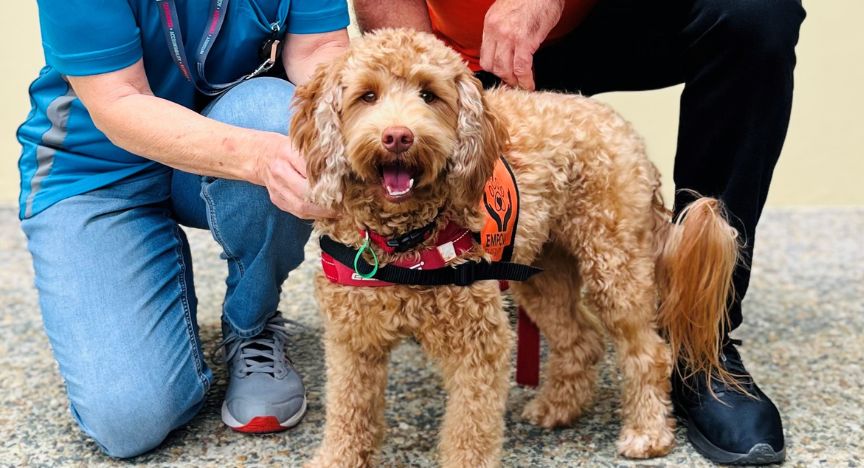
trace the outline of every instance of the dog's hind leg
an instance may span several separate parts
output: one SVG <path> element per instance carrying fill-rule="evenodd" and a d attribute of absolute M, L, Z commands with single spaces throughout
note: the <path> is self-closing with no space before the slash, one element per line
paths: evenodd
<path fill-rule="evenodd" d="M 618 442 L 618 451 L 626 457 L 643 458 L 666 455 L 674 444 L 674 422 L 671 418 L 670 386 L 671 361 L 670 350 L 658 333 L 656 321 L 656 291 L 654 279 L 654 263 L 652 251 L 646 240 L 650 236 L 628 235 L 622 233 L 623 228 L 619 226 L 616 232 L 601 231 L 577 236 L 582 245 L 579 253 L 581 274 L 586 288 L 586 294 L 615 343 L 618 362 L 624 378 L 622 401 L 622 426 Z"/>
<path fill-rule="evenodd" d="M 494 467 L 499 465 L 503 438 L 505 405 L 509 386 L 509 371 L 513 340 L 513 334 L 504 311 L 498 285 L 485 282 L 467 288 L 449 287 L 450 294 L 440 294 L 437 299 L 436 310 L 429 313 L 417 337 L 426 352 L 440 363 L 445 387 L 448 394 L 445 416 L 443 420 L 439 447 L 441 467 Z"/>
<path fill-rule="evenodd" d="M 536 264 L 545 271 L 526 282 L 512 284 L 514 297 L 540 329 L 549 346 L 549 353 L 539 391 L 523 410 L 522 416 L 534 424 L 545 427 L 555 427 L 569 424 L 579 417 L 593 399 L 597 372 L 596 364 L 603 355 L 604 341 L 597 322 L 585 308 L 580 299 L 581 287 L 575 258 L 558 248 L 547 244 Z"/>

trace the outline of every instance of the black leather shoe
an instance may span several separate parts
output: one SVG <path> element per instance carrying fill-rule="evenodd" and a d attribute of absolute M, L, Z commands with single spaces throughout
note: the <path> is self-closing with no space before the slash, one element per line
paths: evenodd
<path fill-rule="evenodd" d="M 780 415 L 775 405 L 758 387 L 748 373 L 735 346 L 742 344 L 737 340 L 729 340 L 722 348 L 721 363 L 727 371 L 738 376 L 743 386 L 755 399 L 712 379 L 711 386 L 717 398 L 711 395 L 704 374 L 698 374 L 683 380 L 676 371 L 672 376 L 673 400 L 676 414 L 686 424 L 688 439 L 698 452 L 715 463 L 738 465 L 742 464 L 753 465 L 779 463 L 785 460 L 784 437 Z"/>

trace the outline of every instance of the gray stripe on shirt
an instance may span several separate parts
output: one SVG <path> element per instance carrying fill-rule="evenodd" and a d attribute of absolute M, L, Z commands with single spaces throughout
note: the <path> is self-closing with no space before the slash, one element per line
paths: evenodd
<path fill-rule="evenodd" d="M 50 172 L 53 165 L 57 148 L 62 145 L 68 133 L 67 126 L 72 103 L 77 97 L 70 85 L 66 94 L 57 97 L 48 106 L 46 114 L 51 126 L 47 132 L 43 135 L 41 143 L 37 146 L 36 153 L 37 169 L 30 182 L 30 192 L 26 200 L 24 218 L 32 216 L 34 197 L 40 189 L 45 178 Z"/>

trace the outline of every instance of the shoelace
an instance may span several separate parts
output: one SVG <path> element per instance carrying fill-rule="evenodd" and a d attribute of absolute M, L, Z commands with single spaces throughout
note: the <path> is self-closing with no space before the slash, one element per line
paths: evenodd
<path fill-rule="evenodd" d="M 748 392 L 752 381 L 749 377 L 739 353 L 735 347 L 744 345 L 741 339 L 729 339 L 724 345 L 720 355 L 720 359 L 725 367 L 734 374 L 740 374 L 739 376 L 744 378 L 741 383 Z M 730 390 L 726 386 L 715 379 L 711 379 L 712 388 L 717 395 L 721 396 Z M 727 355 L 726 347 L 733 346 L 734 359 L 730 359 Z"/>
<path fill-rule="evenodd" d="M 266 373 L 274 376 L 277 371 L 277 363 L 282 355 L 293 366 L 293 361 L 288 354 L 285 348 L 286 343 L 293 334 L 286 325 L 290 325 L 300 328 L 305 328 L 305 326 L 295 321 L 283 317 L 277 314 L 268 321 L 261 333 L 252 339 L 242 339 L 237 335 L 232 333 L 221 341 L 218 346 L 223 351 L 221 359 L 216 360 L 223 362 L 230 362 L 239 351 L 240 355 L 240 363 L 244 366 L 240 371 L 247 375 L 254 373 Z"/>
<path fill-rule="evenodd" d="M 742 346 L 743 344 L 742 340 L 738 339 L 734 339 L 730 338 L 723 347 L 724 348 L 729 345 L 736 346 Z M 721 352 L 720 357 L 721 361 L 726 362 L 727 358 L 725 352 Z M 736 351 L 737 353 L 737 348 Z"/>

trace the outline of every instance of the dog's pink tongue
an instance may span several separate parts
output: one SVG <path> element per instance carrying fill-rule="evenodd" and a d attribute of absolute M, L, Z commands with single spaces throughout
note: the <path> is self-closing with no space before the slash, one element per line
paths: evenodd
<path fill-rule="evenodd" d="M 411 187 L 412 174 L 407 169 L 400 165 L 395 164 L 393 165 L 384 166 L 382 175 L 384 183 L 391 193 L 399 193 L 408 191 Z"/>

